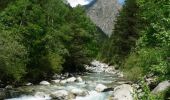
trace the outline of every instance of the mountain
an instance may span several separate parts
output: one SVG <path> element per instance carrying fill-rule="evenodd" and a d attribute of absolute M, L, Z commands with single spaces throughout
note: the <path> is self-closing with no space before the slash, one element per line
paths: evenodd
<path fill-rule="evenodd" d="M 119 0 L 94 0 L 90 3 L 88 4 L 90 5 L 86 5 L 87 13 L 87 14 L 91 19 L 103 32 L 109 36 L 111 35 L 114 23 L 114 21 L 118 13 L 121 8 L 121 4 L 117 1 Z"/>
<path fill-rule="evenodd" d="M 107 35 L 110 36 L 112 32 L 112 30 L 114 26 L 114 21 L 118 13 L 121 8 L 121 4 L 119 0 L 67 0 L 68 4 L 72 7 L 77 7 L 75 6 L 80 5 L 85 6 L 87 14 L 87 16 L 89 16 L 94 23 Z"/>

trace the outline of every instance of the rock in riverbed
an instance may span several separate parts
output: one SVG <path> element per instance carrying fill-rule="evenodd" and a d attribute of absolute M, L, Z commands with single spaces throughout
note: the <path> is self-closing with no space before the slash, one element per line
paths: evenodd
<path fill-rule="evenodd" d="M 71 90 L 71 94 L 72 93 L 77 96 L 85 96 L 89 93 L 86 91 L 81 89 L 75 88 Z"/>
<path fill-rule="evenodd" d="M 42 81 L 41 80 L 40 85 L 49 85 L 51 84 L 47 81 Z"/>
<path fill-rule="evenodd" d="M 164 81 L 160 83 L 159 83 L 157 87 L 156 86 L 152 92 L 154 94 L 165 91 L 167 89 L 170 87 L 170 81 Z"/>
<path fill-rule="evenodd" d="M 78 82 L 83 82 L 83 79 L 80 77 L 79 77 L 75 80 Z"/>
<path fill-rule="evenodd" d="M 70 77 L 72 78 L 68 78 L 66 81 L 69 83 L 70 82 L 75 82 L 76 80 L 76 78 L 74 77 Z"/>
<path fill-rule="evenodd" d="M 111 97 L 111 100 L 133 100 L 133 96 L 134 92 L 132 87 L 131 86 L 127 84 L 122 84 L 124 85 L 117 86 L 114 90 L 113 97 Z"/>
<path fill-rule="evenodd" d="M 61 81 L 59 80 L 51 80 L 52 83 L 57 84 Z"/>
<path fill-rule="evenodd" d="M 98 84 L 95 89 L 97 92 L 103 92 L 106 88 L 107 90 L 107 86 L 106 86 L 102 84 Z"/>
<path fill-rule="evenodd" d="M 55 92 L 50 95 L 52 98 L 52 99 L 56 99 L 59 100 L 57 99 L 62 100 L 68 99 L 67 98 L 69 94 L 68 91 L 64 90 L 59 90 Z"/>

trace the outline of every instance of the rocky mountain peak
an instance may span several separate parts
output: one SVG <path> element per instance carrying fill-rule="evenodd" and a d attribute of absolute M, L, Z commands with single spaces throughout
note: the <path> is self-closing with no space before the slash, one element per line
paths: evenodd
<path fill-rule="evenodd" d="M 96 25 L 105 33 L 109 36 L 111 35 L 114 24 L 115 19 L 117 14 L 118 14 L 118 12 L 121 8 L 121 4 L 117 1 L 119 0 L 94 0 L 93 2 L 88 5 L 87 10 L 87 14 Z"/>

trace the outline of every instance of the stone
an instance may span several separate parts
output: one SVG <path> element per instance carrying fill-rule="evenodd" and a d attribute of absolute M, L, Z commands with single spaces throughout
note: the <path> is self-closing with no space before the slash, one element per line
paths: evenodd
<path fill-rule="evenodd" d="M 48 95 L 43 92 L 36 92 L 34 96 L 37 97 L 46 98 L 50 95 Z"/>
<path fill-rule="evenodd" d="M 56 74 L 51 77 L 54 79 L 60 79 L 61 75 Z"/>
<path fill-rule="evenodd" d="M 164 81 L 158 84 L 152 91 L 153 94 L 158 94 L 156 93 L 162 92 L 169 88 L 170 86 L 170 81 L 168 80 L 169 81 Z"/>
<path fill-rule="evenodd" d="M 60 83 L 60 80 L 51 80 L 52 83 L 56 84 Z"/>
<path fill-rule="evenodd" d="M 79 77 L 75 80 L 78 82 L 83 82 L 83 79 L 80 77 Z"/>
<path fill-rule="evenodd" d="M 84 90 L 76 88 L 75 88 L 71 90 L 71 93 L 75 94 L 77 96 L 86 96 L 88 93 Z"/>
<path fill-rule="evenodd" d="M 12 85 L 8 85 L 4 88 L 8 89 L 12 89 L 14 87 Z"/>
<path fill-rule="evenodd" d="M 106 86 L 102 84 L 98 84 L 95 89 L 97 92 L 103 92 L 106 88 L 107 90 L 107 86 Z"/>
<path fill-rule="evenodd" d="M 64 90 L 60 90 L 56 91 L 50 95 L 52 98 L 53 99 L 60 99 L 58 100 L 63 99 L 61 100 L 65 99 L 63 100 L 67 99 L 68 94 L 69 95 L 68 91 Z"/>
<path fill-rule="evenodd" d="M 33 84 L 29 82 L 25 84 L 25 86 L 29 86 L 33 85 Z"/>
<path fill-rule="evenodd" d="M 38 84 L 43 85 L 49 85 L 51 84 L 47 81 L 42 81 Z"/>
<path fill-rule="evenodd" d="M 4 100 L 6 98 L 6 94 L 5 91 L 1 90 L 0 91 L 0 100 Z"/>
<path fill-rule="evenodd" d="M 62 84 L 66 84 L 67 82 L 67 80 L 61 80 L 60 83 Z"/>
<path fill-rule="evenodd" d="M 119 72 L 117 73 L 118 77 L 123 78 L 124 77 L 123 72 Z"/>
<path fill-rule="evenodd" d="M 67 82 L 75 82 L 76 80 L 76 78 L 74 77 L 70 77 L 72 78 L 69 78 L 68 77 Z"/>
<path fill-rule="evenodd" d="M 133 97 L 134 92 L 132 86 L 131 86 L 127 84 L 125 84 L 115 87 L 112 99 L 110 100 L 134 100 Z"/>

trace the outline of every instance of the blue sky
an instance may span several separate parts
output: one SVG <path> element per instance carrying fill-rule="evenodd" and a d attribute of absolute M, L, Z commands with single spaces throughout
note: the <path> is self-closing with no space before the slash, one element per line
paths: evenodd
<path fill-rule="evenodd" d="M 124 2 L 124 0 L 118 0 L 120 4 L 123 4 Z"/>

